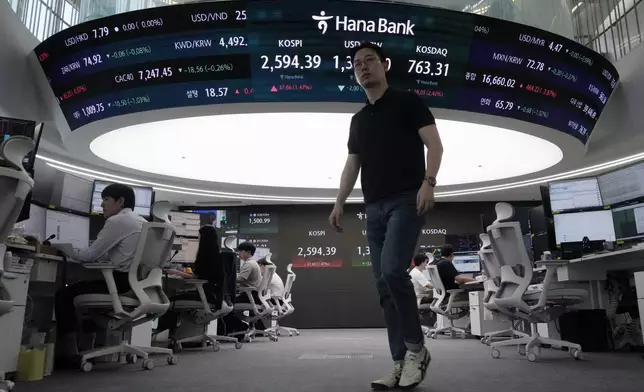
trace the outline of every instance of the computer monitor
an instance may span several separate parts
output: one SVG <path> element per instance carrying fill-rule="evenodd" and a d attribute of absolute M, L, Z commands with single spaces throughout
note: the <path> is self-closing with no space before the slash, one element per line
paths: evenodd
<path fill-rule="evenodd" d="M 530 258 L 530 260 L 534 262 L 534 258 L 532 244 L 532 239 L 531 234 L 526 234 L 524 235 L 523 236 L 523 240 L 525 248 Z"/>
<path fill-rule="evenodd" d="M 531 209 L 529 213 L 529 219 L 530 233 L 534 234 L 541 233 L 547 230 L 548 225 L 546 216 L 545 215 L 544 206 L 540 206 Z"/>
<path fill-rule="evenodd" d="M 634 240 L 644 237 L 644 203 L 639 203 L 616 208 L 611 210 L 613 217 L 614 227 L 617 240 Z"/>
<path fill-rule="evenodd" d="M 455 254 L 452 262 L 455 267 L 459 273 L 479 273 L 481 270 L 480 260 L 478 254 L 474 253 L 470 253 L 466 254 Z"/>
<path fill-rule="evenodd" d="M 84 249 L 89 246 L 90 236 L 90 222 L 89 217 L 85 217 L 65 212 L 50 210 L 46 210 L 45 236 L 55 235 L 56 237 L 49 241 L 53 244 L 72 244 L 74 248 L 80 249 Z"/>
<path fill-rule="evenodd" d="M 23 163 L 25 170 L 33 177 L 33 173 L 36 153 L 39 146 L 40 138 L 42 134 L 43 124 L 41 124 L 37 130 L 35 121 L 17 119 L 12 118 L 0 117 L 0 143 L 13 136 L 24 136 L 34 140 L 35 144 L 34 150 L 25 156 Z"/>
<path fill-rule="evenodd" d="M 572 242 L 581 242 L 585 236 L 591 241 L 616 241 L 616 235 L 613 220 L 613 216 L 611 210 L 603 210 L 599 211 L 593 211 L 563 214 L 554 215 L 554 221 L 556 244 Z"/>
<path fill-rule="evenodd" d="M 605 204 L 603 204 L 597 178 L 592 177 L 565 181 L 549 183 L 549 191 L 551 210 L 554 212 L 559 212 L 583 209 L 595 207 L 601 207 Z"/>
<path fill-rule="evenodd" d="M 604 205 L 612 205 L 632 200 L 644 198 L 644 163 L 639 163 L 634 165 L 612 171 L 598 176 L 598 181 Z"/>
<path fill-rule="evenodd" d="M 187 212 L 195 213 L 200 215 L 200 225 L 213 225 L 219 229 L 220 229 L 220 235 L 235 234 L 238 232 L 239 222 L 239 211 L 232 209 L 201 208 L 200 208 L 190 209 L 184 211 Z"/>
<path fill-rule="evenodd" d="M 153 203 L 153 188 L 149 187 L 131 186 L 135 193 L 135 205 L 134 212 L 141 216 L 146 217 L 151 216 L 151 207 Z M 102 209 L 101 205 L 102 201 L 101 193 L 107 186 L 113 184 L 110 182 L 100 180 L 96 180 L 93 185 L 91 207 L 90 213 L 102 214 Z"/>
<path fill-rule="evenodd" d="M 540 195 L 541 195 L 542 204 L 544 211 L 544 215 L 547 217 L 552 217 L 551 203 L 549 191 L 549 187 L 547 186 L 539 186 Z"/>

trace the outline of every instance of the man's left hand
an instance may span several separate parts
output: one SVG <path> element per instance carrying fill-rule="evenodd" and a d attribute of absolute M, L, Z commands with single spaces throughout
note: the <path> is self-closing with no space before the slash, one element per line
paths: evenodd
<path fill-rule="evenodd" d="M 425 214 L 433 207 L 435 202 L 434 197 L 434 188 L 425 181 L 419 190 L 417 194 L 417 212 L 419 216 Z"/>

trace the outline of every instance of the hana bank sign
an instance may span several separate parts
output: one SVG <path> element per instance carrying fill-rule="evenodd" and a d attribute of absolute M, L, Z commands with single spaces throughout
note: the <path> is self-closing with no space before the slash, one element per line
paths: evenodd
<path fill-rule="evenodd" d="M 379 18 L 376 20 L 369 20 L 351 19 L 346 16 L 330 16 L 326 15 L 325 11 L 321 11 L 319 15 L 313 15 L 312 19 L 318 22 L 318 28 L 324 35 L 329 27 L 329 22 L 334 25 L 336 31 L 360 32 L 377 33 L 384 33 L 398 35 L 414 35 L 414 30 L 415 25 L 408 20 L 404 22 L 397 22 L 391 21 L 385 18 Z"/>

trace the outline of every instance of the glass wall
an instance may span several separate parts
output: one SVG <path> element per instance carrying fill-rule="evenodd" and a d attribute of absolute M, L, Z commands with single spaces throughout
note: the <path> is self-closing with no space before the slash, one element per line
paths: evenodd
<path fill-rule="evenodd" d="M 78 4 L 79 0 L 8 0 L 13 9 L 26 27 L 41 41 L 58 32 L 78 23 L 79 19 Z"/>
<path fill-rule="evenodd" d="M 576 40 L 598 52 L 603 54 L 613 61 L 617 61 L 638 45 L 644 40 L 644 0 L 583 0 L 569 0 L 572 12 Z"/>

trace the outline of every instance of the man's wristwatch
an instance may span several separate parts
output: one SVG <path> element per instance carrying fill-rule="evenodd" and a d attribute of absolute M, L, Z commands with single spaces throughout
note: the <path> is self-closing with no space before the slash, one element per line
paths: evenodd
<path fill-rule="evenodd" d="M 425 178 L 424 176 L 424 181 L 426 181 L 431 187 L 435 187 L 437 184 L 436 178 L 431 176 L 426 176 Z"/>

